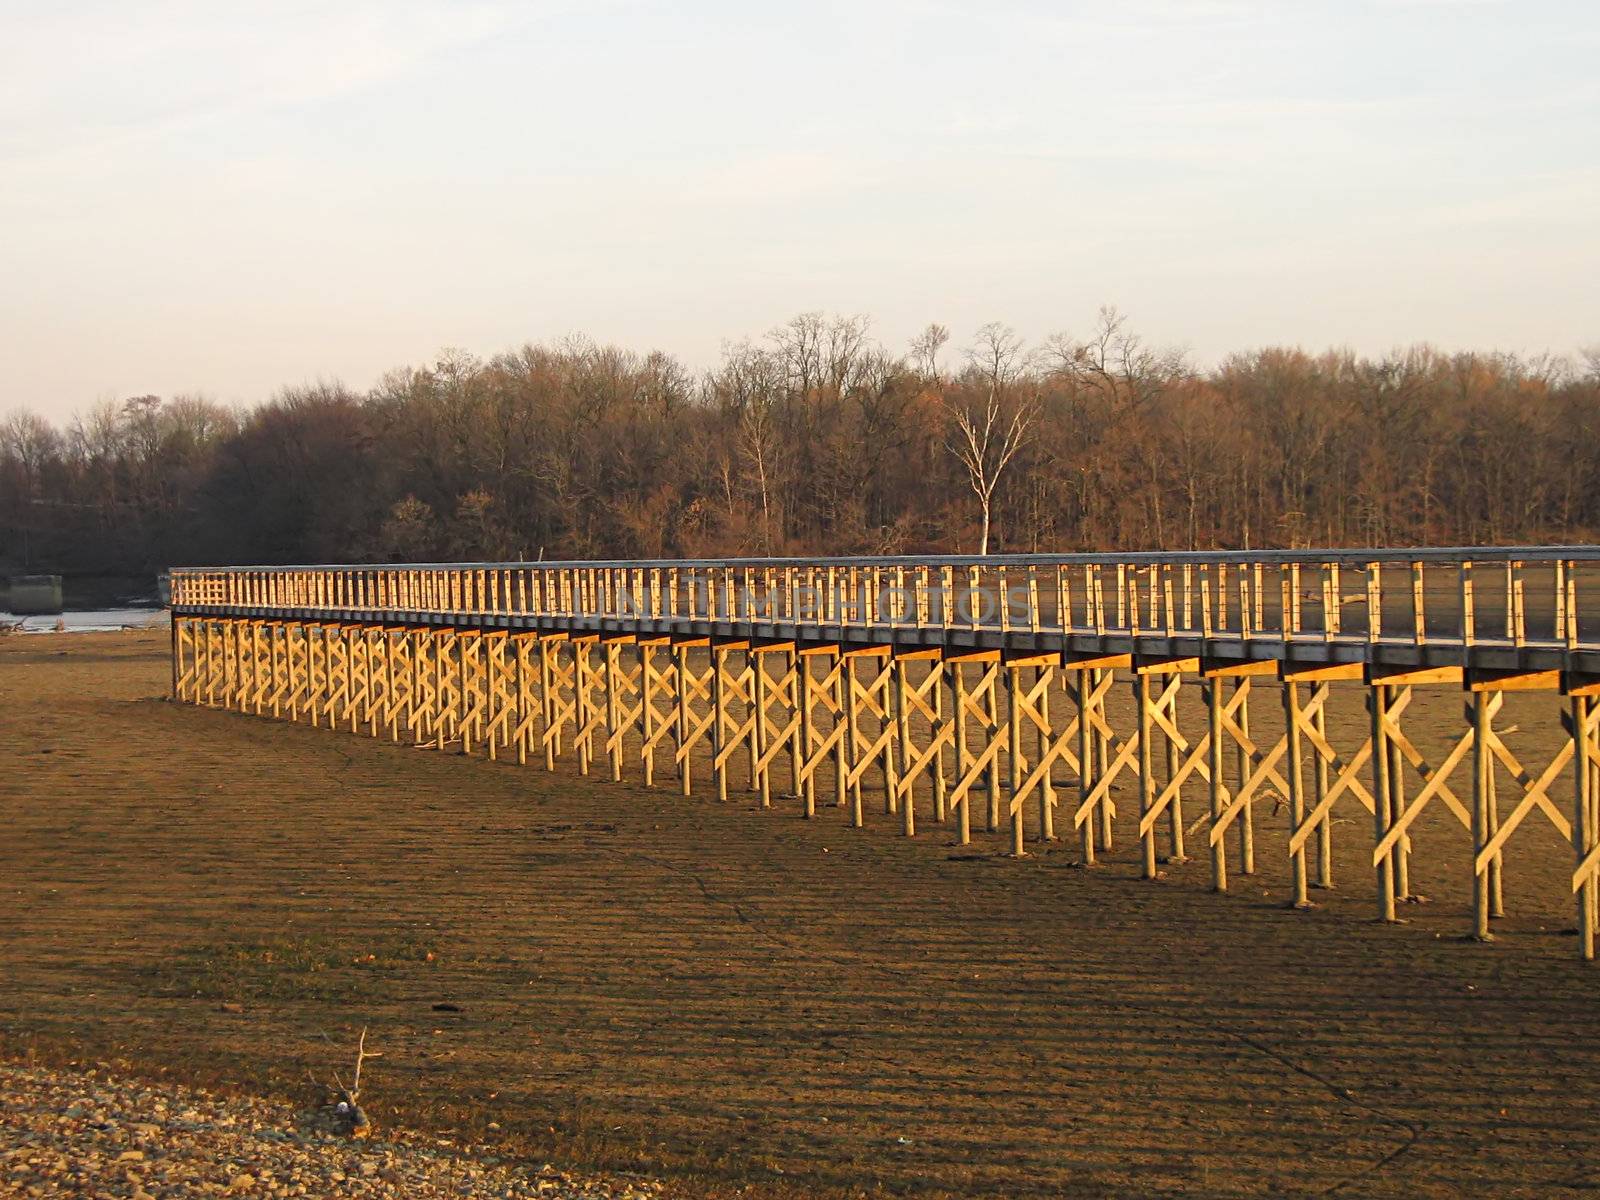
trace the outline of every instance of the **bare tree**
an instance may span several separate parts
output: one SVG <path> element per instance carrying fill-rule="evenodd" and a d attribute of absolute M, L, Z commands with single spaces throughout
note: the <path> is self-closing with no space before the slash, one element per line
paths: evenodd
<path fill-rule="evenodd" d="M 1062 333 L 1046 338 L 1043 357 L 1053 369 L 1102 395 L 1111 408 L 1143 406 L 1153 399 L 1162 387 L 1186 374 L 1187 368 L 1183 351 L 1173 348 L 1152 348 L 1127 327 L 1127 317 L 1114 306 L 1101 307 L 1094 330 L 1088 338 L 1079 340 Z"/>
<path fill-rule="evenodd" d="M 709 386 L 716 390 L 737 426 L 737 444 L 753 475 L 760 516 L 762 554 L 772 554 L 774 513 L 773 478 L 782 438 L 779 408 L 783 367 L 773 353 L 747 342 L 724 347 L 724 367 Z M 731 460 L 725 464 L 724 486 L 731 518 L 734 487 Z"/>
<path fill-rule="evenodd" d="M 267 404 L 235 411 L 197 397 L 112 399 L 58 429 L 35 416 L 0 417 L 0 563 L 68 573 L 144 577 L 176 561 L 276 561 L 524 554 L 566 558 L 845 552 L 1242 546 L 1320 541 L 1326 544 L 1573 540 L 1600 538 L 1600 347 L 1571 357 L 1402 351 L 1374 361 L 1349 351 L 1254 350 L 1202 371 L 1140 336 L 1110 307 L 1029 354 L 1005 326 L 986 326 L 963 355 L 942 325 L 929 325 L 896 355 L 883 350 L 863 318 L 805 314 L 757 341 L 734 346 L 703 376 L 663 354 L 644 355 L 578 338 L 520 349 L 483 362 L 456 351 L 389 375 L 365 395 L 328 383 L 285 389 Z"/>
<path fill-rule="evenodd" d="M 995 493 L 1008 466 L 1028 440 L 1038 404 L 1034 398 L 1015 396 L 1024 367 L 1021 340 L 1010 327 L 992 322 L 981 329 L 967 356 L 981 399 L 946 405 L 956 426 L 948 448 L 964 468 L 980 506 L 979 555 L 988 555 Z"/>
<path fill-rule="evenodd" d="M 358 1043 L 354 1073 L 351 1084 L 347 1087 L 336 1071 L 332 1073 L 333 1086 L 321 1085 L 331 1093 L 332 1103 L 324 1109 L 322 1115 L 327 1124 L 327 1130 L 346 1137 L 365 1138 L 371 1135 L 373 1123 L 359 1105 L 361 1090 L 361 1073 L 365 1061 L 382 1057 L 382 1053 L 365 1051 L 367 1028 L 363 1026 Z"/>
<path fill-rule="evenodd" d="M 938 355 L 949 340 L 950 333 L 947 327 L 938 323 L 931 323 L 911 340 L 909 347 L 912 364 L 925 382 L 939 378 Z"/>
<path fill-rule="evenodd" d="M 772 554 L 772 514 L 769 463 L 775 438 L 773 407 L 769 397 L 761 397 L 742 410 L 740 421 L 741 443 L 747 454 L 755 474 L 761 512 L 763 555 Z"/>

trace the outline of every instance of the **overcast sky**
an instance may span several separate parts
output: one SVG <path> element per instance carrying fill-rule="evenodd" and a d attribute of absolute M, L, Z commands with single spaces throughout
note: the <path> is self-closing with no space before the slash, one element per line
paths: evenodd
<path fill-rule="evenodd" d="M 1203 364 L 1233 350 L 1282 343 L 1376 351 L 1422 339 L 1449 348 L 1575 351 L 1600 339 L 1600 5 L 1484 0 L 1104 0 L 1096 4 L 901 0 L 775 5 L 752 2 L 437 4 L 396 1 L 0 3 L 0 411 L 25 405 L 58 417 L 102 399 L 151 392 L 253 402 L 283 384 L 332 377 L 364 389 L 383 371 L 457 346 L 482 355 L 575 332 L 711 366 L 723 345 L 811 309 L 871 314 L 879 338 L 896 348 L 931 319 L 951 325 L 958 345 L 986 320 L 1005 319 L 1028 338 L 1086 329 L 1101 303 L 1116 302 L 1148 338 L 1186 345 Z"/>

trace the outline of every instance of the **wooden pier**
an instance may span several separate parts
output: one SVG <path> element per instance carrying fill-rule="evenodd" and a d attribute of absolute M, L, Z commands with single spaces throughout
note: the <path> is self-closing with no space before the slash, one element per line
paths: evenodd
<path fill-rule="evenodd" d="M 1213 889 L 1255 872 L 1258 854 L 1286 855 L 1295 908 L 1332 881 L 1334 824 L 1353 814 L 1370 830 L 1377 917 L 1388 922 L 1411 894 L 1412 829 L 1426 808 L 1447 809 L 1471 844 L 1472 936 L 1486 941 L 1505 906 L 1505 847 L 1527 823 L 1547 821 L 1570 847 L 1579 954 L 1594 958 L 1600 820 L 1600 550 L 1575 546 L 1387 551 L 279 567 L 174 570 L 172 691 L 179 700 L 553 768 L 569 755 L 581 770 L 680 788 L 750 789 L 764 806 L 791 805 L 806 817 L 837 807 L 855 827 L 882 818 L 910 837 L 932 821 L 963 842 L 998 833 L 1020 857 L 1037 841 L 1069 840 L 1089 865 L 1121 836 L 1137 839 L 1146 878 L 1193 853 L 1209 856 Z M 1523 762 L 1497 719 L 1509 691 L 1542 696 L 1560 748 L 1544 762 Z M 1443 755 L 1423 756 L 1411 707 L 1417 689 L 1454 689 L 1462 702 Z M 1336 697 L 1361 695 L 1365 738 L 1336 745 L 1326 718 Z M 1269 796 L 1290 814 L 1285 843 L 1258 846 L 1254 807 Z M 1130 690 L 1133 718 L 1118 726 L 1106 701 L 1116 687 Z M 1118 812 L 1117 791 L 1136 790 L 1137 813 Z M 1179 696 L 1197 683 L 1203 724 Z M 1264 737 L 1263 701 L 1282 710 Z"/>

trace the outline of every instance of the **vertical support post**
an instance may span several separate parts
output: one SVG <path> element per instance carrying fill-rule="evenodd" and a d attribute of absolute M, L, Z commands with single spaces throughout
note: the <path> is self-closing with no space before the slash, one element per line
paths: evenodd
<path fill-rule="evenodd" d="M 558 692 L 562 685 L 561 666 L 561 652 L 563 645 L 570 651 L 572 696 L 570 712 L 573 750 L 577 758 L 579 773 L 587 776 L 590 764 L 587 748 L 588 740 L 584 732 L 590 716 L 590 692 L 588 676 L 589 660 L 588 643 L 573 637 L 557 643 L 553 652 L 553 679 Z M 580 603 L 575 594 L 582 586 L 582 576 L 574 572 L 570 581 L 574 594 L 574 605 Z M 558 739 L 556 752 L 561 753 L 562 747 Z"/>
<path fill-rule="evenodd" d="M 1391 825 L 1389 740 L 1386 723 L 1390 690 L 1382 684 L 1371 684 L 1368 688 L 1368 700 L 1373 744 L 1372 759 L 1374 811 L 1374 847 L 1380 845 Z M 1395 895 L 1393 873 L 1393 857 L 1386 854 L 1376 865 L 1378 910 L 1379 921 L 1395 922 Z"/>
<path fill-rule="evenodd" d="M 237 665 L 237 622 L 230 619 L 219 622 L 221 654 L 221 692 L 220 707 L 231 707 L 234 693 L 233 683 Z"/>
<path fill-rule="evenodd" d="M 452 658 L 454 686 L 452 693 L 451 726 L 452 738 L 459 735 L 465 752 L 470 752 L 470 739 L 467 721 L 470 683 L 464 642 L 470 639 L 462 632 L 452 632 L 449 643 L 454 653 Z M 440 749 L 446 749 L 442 742 Z"/>
<path fill-rule="evenodd" d="M 378 634 L 377 643 L 381 651 L 382 708 L 373 708 L 371 715 L 371 736 L 378 737 L 380 728 L 389 723 L 388 718 L 394 707 L 396 695 L 394 663 L 394 636 L 391 630 L 382 627 Z M 272 644 L 269 639 L 269 653 Z"/>
<path fill-rule="evenodd" d="M 541 732 L 544 749 L 546 771 L 554 771 L 556 750 L 554 720 L 555 714 L 552 678 L 553 674 L 551 658 L 554 644 L 552 639 L 541 637 L 539 641 L 540 670 Z"/>
<path fill-rule="evenodd" d="M 298 722 L 300 697 L 304 659 L 302 630 L 298 622 L 287 622 L 284 627 L 285 695 L 289 721 Z M 193 647 L 191 622 L 191 647 Z M 297 646 L 301 652 L 297 654 Z"/>
<path fill-rule="evenodd" d="M 258 674 L 259 670 L 258 646 L 260 627 L 259 622 L 248 620 L 236 621 L 239 632 L 240 667 L 236 680 L 238 690 L 235 700 L 240 712 L 250 711 L 254 694 L 259 682 Z"/>
<path fill-rule="evenodd" d="M 757 674 L 763 674 L 760 655 L 753 646 L 747 644 L 743 652 L 746 710 L 750 723 L 750 734 L 746 742 L 748 775 L 748 791 L 759 794 L 761 787 L 760 777 L 764 772 L 761 766 L 761 755 L 765 742 L 764 732 L 765 708 L 757 708 Z M 747 582 L 746 597 L 753 596 Z"/>
<path fill-rule="evenodd" d="M 1035 668 L 1034 675 L 1040 721 L 1037 740 L 1039 761 L 1044 762 L 1055 740 L 1054 728 L 1050 718 L 1050 693 L 1055 674 L 1056 666 Z M 1048 843 L 1055 840 L 1053 816 L 1056 801 L 1053 782 L 1054 764 L 1053 759 L 1042 776 L 1039 806 L 1039 837 L 1041 842 Z"/>
<path fill-rule="evenodd" d="M 1398 744 L 1392 737 L 1389 741 L 1390 765 L 1389 775 L 1390 795 L 1390 826 L 1402 820 L 1406 805 L 1406 789 L 1405 760 Z M 1409 872 L 1410 838 L 1408 833 L 1401 835 L 1393 850 L 1394 866 L 1393 874 L 1395 895 L 1398 902 L 1410 899 Z"/>
<path fill-rule="evenodd" d="M 1095 731 L 1095 780 L 1104 779 L 1108 773 L 1110 757 L 1110 738 L 1103 725 L 1105 718 L 1105 691 L 1101 690 L 1106 684 L 1108 669 L 1098 669 L 1094 673 L 1096 691 L 1101 695 L 1096 703 L 1102 723 Z M 1104 853 L 1113 849 L 1113 830 L 1112 801 L 1109 790 L 1100 804 L 1099 823 L 1100 848 Z"/>
<path fill-rule="evenodd" d="M 171 697 L 175 702 L 184 698 L 180 693 L 180 680 L 182 676 L 182 651 L 180 639 L 180 630 L 185 622 L 181 618 L 175 616 L 170 619 L 170 648 L 171 662 L 170 679 Z"/>
<path fill-rule="evenodd" d="M 1187 861 L 1181 784 L 1174 789 L 1168 805 L 1169 843 L 1169 862 L 1180 863 Z M 1166 784 L 1171 787 L 1179 772 L 1179 748 L 1171 733 L 1164 731 L 1163 739 L 1165 746 Z M 1172 683 L 1163 689 L 1169 696 L 1166 709 L 1171 728 L 1178 728 L 1178 699 L 1181 688 L 1181 676 L 1174 675 Z"/>
<path fill-rule="evenodd" d="M 1298 831 L 1305 818 L 1305 799 L 1303 787 L 1303 746 L 1300 718 L 1301 714 L 1298 683 L 1286 679 L 1281 685 L 1285 717 L 1290 820 L 1291 831 Z M 1292 906 L 1300 909 L 1309 908 L 1307 859 L 1304 841 L 1292 855 Z"/>
<path fill-rule="evenodd" d="M 1023 812 L 1020 802 L 1024 765 L 1022 741 L 1021 707 L 1019 701 L 1022 667 L 1007 664 L 1002 667 L 1005 674 L 1008 712 L 1007 742 L 1009 774 L 1009 815 L 1011 831 L 1011 855 L 1019 858 L 1025 856 Z"/>
<path fill-rule="evenodd" d="M 336 730 L 340 722 L 340 704 L 343 696 L 347 694 L 350 664 L 347 633 L 343 626 L 326 623 L 321 627 L 324 662 L 324 690 L 320 709 L 327 719 L 327 728 L 331 731 Z M 331 576 L 328 585 L 330 592 L 334 584 Z"/>
<path fill-rule="evenodd" d="M 455 634 L 451 631 L 435 631 L 434 659 L 438 683 L 436 690 L 435 724 L 433 732 L 435 748 L 442 751 L 451 736 L 457 714 L 459 692 L 458 681 L 452 674 L 452 649 L 455 643 Z M 324 628 L 322 640 L 325 657 L 327 649 L 326 631 Z"/>
<path fill-rule="evenodd" d="M 860 742 L 859 724 L 857 659 L 846 655 L 843 660 L 839 686 L 840 719 L 845 721 L 845 732 L 840 744 L 839 772 L 842 786 L 848 772 L 854 772 L 858 762 Z M 849 799 L 853 826 L 858 828 L 863 826 L 863 800 L 861 778 L 858 774 L 848 785 Z M 841 793 L 840 800 L 842 805 L 844 797 Z"/>
<path fill-rule="evenodd" d="M 455 638 L 455 644 L 459 675 L 459 731 L 464 755 L 471 755 L 473 728 L 469 716 L 472 710 L 471 699 L 476 689 L 477 681 L 474 677 L 471 664 L 474 657 L 481 664 L 482 654 L 468 655 L 469 644 L 476 649 L 482 649 L 475 633 L 471 636 L 462 635 Z"/>
<path fill-rule="evenodd" d="M 1574 802 L 1572 828 L 1575 870 L 1582 870 L 1596 841 L 1594 818 L 1594 776 L 1595 770 L 1590 731 L 1590 713 L 1595 700 L 1586 696 L 1573 696 L 1568 700 L 1574 753 Z M 1594 871 L 1589 870 L 1577 887 L 1577 922 L 1580 956 L 1584 961 L 1593 961 L 1595 954 L 1596 881 Z"/>
<path fill-rule="evenodd" d="M 798 799 L 805 789 L 802 778 L 804 760 L 810 749 L 810 731 L 809 701 L 803 684 L 809 679 L 809 668 L 797 648 L 791 647 L 786 653 L 786 665 L 790 699 L 793 706 L 792 732 L 789 745 L 792 793 Z M 814 788 L 811 802 L 814 808 Z"/>
<path fill-rule="evenodd" d="M 656 674 L 654 664 L 654 646 L 640 642 L 637 649 L 640 673 L 640 690 L 641 702 L 640 717 L 643 743 L 641 752 L 644 786 L 653 788 L 655 781 L 655 739 L 657 717 L 654 700 Z"/>
<path fill-rule="evenodd" d="M 517 764 L 522 767 L 527 765 L 530 730 L 531 694 L 527 670 L 527 660 L 528 634 L 518 633 L 511 637 L 511 649 L 513 665 L 513 694 L 515 699 L 512 732 L 515 748 Z"/>
<path fill-rule="evenodd" d="M 1255 874 L 1253 804 L 1253 798 L 1246 800 L 1236 819 L 1239 830 L 1239 857 L 1241 874 L 1246 876 Z M 1240 731 L 1247 739 L 1250 735 L 1250 721 L 1249 714 L 1251 679 L 1247 676 L 1241 676 L 1235 682 L 1235 694 L 1243 692 L 1243 697 L 1238 699 L 1237 724 Z M 1252 764 L 1250 753 L 1242 742 L 1237 746 L 1237 778 L 1241 785 L 1250 777 Z"/>
<path fill-rule="evenodd" d="M 878 740 L 876 744 L 881 746 L 878 758 L 883 779 L 885 815 L 897 814 L 899 799 L 896 774 L 893 740 L 897 731 L 896 709 L 894 704 L 895 664 L 892 656 L 881 666 L 874 661 L 875 681 L 872 688 L 881 698 L 881 709 L 878 722 Z"/>
<path fill-rule="evenodd" d="M 948 821 L 948 799 L 946 769 L 946 753 L 943 741 L 948 720 L 945 705 L 945 665 L 942 659 L 930 661 L 929 668 L 930 673 L 937 673 L 940 677 L 929 690 L 934 712 L 934 721 L 929 735 L 938 740 L 932 766 L 933 772 L 932 780 L 935 820 L 942 825 Z"/>
<path fill-rule="evenodd" d="M 423 632 L 422 636 L 427 647 L 426 670 L 432 680 L 430 691 L 430 701 L 426 713 L 426 725 L 419 726 L 418 735 L 420 745 L 433 745 L 439 739 L 444 720 L 445 695 L 442 664 L 444 640 L 439 630 L 431 629 Z M 309 625 L 307 629 L 309 639 L 310 629 Z"/>
<path fill-rule="evenodd" d="M 410 630 L 391 629 L 385 632 L 388 659 L 386 668 L 388 683 L 386 689 L 384 721 L 389 739 L 393 744 L 399 745 L 402 703 L 409 705 L 413 689 L 410 673 Z"/>
<path fill-rule="evenodd" d="M 893 772 L 894 778 L 889 784 L 890 790 L 898 794 L 900 778 L 911 749 L 910 716 L 906 701 L 908 665 L 904 659 L 894 659 L 893 666 L 894 715 L 896 726 L 896 738 L 886 749 L 886 762 Z M 902 820 L 902 833 L 909 838 L 915 835 L 914 780 L 912 786 L 907 788 L 904 795 L 898 796 Z"/>
<path fill-rule="evenodd" d="M 311 728 L 318 728 L 320 724 L 323 688 L 326 677 L 328 659 L 325 627 L 315 624 L 306 624 L 307 705 Z M 214 697 L 208 693 L 208 704 L 213 702 Z"/>
<path fill-rule="evenodd" d="M 689 693 L 689 659 L 688 648 L 681 643 L 673 647 L 677 696 L 677 753 L 681 795 L 686 797 L 692 795 L 692 753 L 689 749 L 689 736 L 691 715 Z"/>
<path fill-rule="evenodd" d="M 1224 779 L 1224 760 L 1222 736 L 1223 679 L 1207 675 L 1203 680 L 1203 691 L 1208 713 L 1208 759 L 1211 830 L 1215 830 L 1222 820 L 1225 811 L 1227 795 Z M 1224 837 L 1210 841 L 1213 891 L 1224 892 L 1228 889 L 1227 846 Z"/>
<path fill-rule="evenodd" d="M 289 719 L 298 724 L 302 708 L 302 697 L 308 685 L 308 637 L 306 628 L 300 621 L 290 622 L 286 629 L 285 648 Z"/>
<path fill-rule="evenodd" d="M 859 828 L 864 824 L 859 779 L 853 788 L 848 782 L 848 772 L 855 762 L 855 709 L 853 660 L 843 657 L 843 649 L 837 652 L 830 672 L 834 680 L 837 722 L 844 723 L 835 740 L 835 806 L 841 808 L 849 804 L 852 814 L 852 825 Z"/>
<path fill-rule="evenodd" d="M 712 675 L 712 748 L 714 771 L 718 799 L 725 802 L 728 798 L 728 768 L 723 752 L 727 746 L 728 700 L 725 679 L 728 650 L 721 646 L 713 646 L 709 652 Z"/>
<path fill-rule="evenodd" d="M 1151 737 L 1152 725 L 1149 675 L 1141 671 L 1135 673 L 1134 688 L 1136 702 L 1139 743 L 1138 751 L 1141 824 L 1153 806 L 1154 796 Z M 1155 879 L 1158 875 L 1154 828 L 1148 828 L 1141 836 L 1143 855 L 1142 871 L 1145 879 Z"/>
<path fill-rule="evenodd" d="M 1322 889 L 1334 888 L 1332 853 L 1332 814 L 1324 814 L 1317 827 L 1318 841 L 1318 863 L 1317 886 Z M 1313 776 L 1313 802 L 1319 810 L 1330 786 L 1329 762 L 1319 749 L 1316 755 Z M 1313 693 L 1313 701 L 1320 699 L 1315 710 L 1313 725 L 1321 740 L 1326 743 L 1326 711 L 1332 696 L 1330 683 L 1319 683 Z"/>
<path fill-rule="evenodd" d="M 969 767 L 967 698 L 965 664 L 957 660 L 951 663 L 954 716 L 954 774 L 958 784 L 965 779 Z M 964 846 L 971 843 L 970 800 L 971 791 L 970 787 L 961 793 L 958 803 L 958 842 Z"/>
<path fill-rule="evenodd" d="M 1087 803 L 1094 787 L 1094 744 L 1090 717 L 1091 671 L 1080 667 L 1076 672 L 1077 681 L 1078 733 L 1078 755 L 1079 769 L 1078 792 L 1080 809 Z M 1096 861 L 1095 832 L 1096 813 L 1090 812 L 1084 814 L 1081 826 L 1081 851 L 1085 865 L 1094 865 Z"/>
<path fill-rule="evenodd" d="M 769 742 L 769 706 L 768 683 L 764 654 L 748 649 L 746 654 L 751 674 L 754 717 L 751 758 L 752 786 L 757 790 L 761 808 L 771 808 L 770 768 L 766 763 L 766 755 Z"/>
<path fill-rule="evenodd" d="M 1496 852 L 1489 863 L 1490 895 L 1490 914 L 1492 918 L 1502 918 L 1505 914 L 1503 880 L 1503 850 Z M 1489 837 L 1494 837 L 1500 830 L 1500 818 L 1494 757 L 1491 753 L 1486 777 L 1488 829 Z M 1493 714 L 1491 710 L 1491 731 Z"/>
<path fill-rule="evenodd" d="M 1595 746 L 1595 737 L 1586 732 L 1584 739 L 1588 748 L 1586 764 L 1589 769 L 1589 843 L 1586 853 L 1594 853 L 1594 846 L 1600 843 L 1600 747 Z M 1600 888 L 1595 881 L 1594 872 L 1590 872 L 1587 889 L 1589 896 L 1589 930 L 1600 928 L 1600 910 L 1596 907 L 1600 899 Z M 1595 699 L 1589 698 L 1589 723 L 1594 723 Z"/>
<path fill-rule="evenodd" d="M 1006 668 L 998 664 L 985 672 L 986 708 L 986 734 L 998 741 L 1002 729 L 999 710 L 1000 676 Z M 996 753 L 990 756 L 987 777 L 986 831 L 992 833 L 999 832 L 1001 801 L 1000 756 Z"/>
<path fill-rule="evenodd" d="M 360 715 L 357 705 L 370 699 L 371 675 L 370 641 L 365 627 L 344 626 L 341 630 L 345 643 L 348 683 L 346 707 L 351 733 L 359 732 Z M 253 643 L 254 630 L 250 635 Z"/>
<path fill-rule="evenodd" d="M 812 705 L 812 675 L 808 657 L 796 653 L 796 690 L 799 708 L 799 736 L 798 750 L 792 753 L 793 761 L 804 766 L 796 768 L 797 790 L 803 798 L 803 812 L 806 819 L 814 818 L 816 810 L 815 771 L 809 760 L 815 740 Z"/>
<path fill-rule="evenodd" d="M 253 635 L 255 652 L 254 669 L 255 681 L 254 686 L 253 709 L 256 715 L 266 715 L 275 681 L 275 640 L 276 622 L 255 622 Z M 379 633 L 380 640 L 387 636 Z M 385 697 L 387 694 L 387 684 L 385 684 Z"/>
<path fill-rule="evenodd" d="M 1474 924 L 1473 935 L 1479 941 L 1492 941 L 1489 925 L 1491 913 L 1491 884 L 1488 868 L 1478 869 L 1476 862 L 1492 835 L 1489 822 L 1490 782 L 1493 765 L 1490 743 L 1491 717 L 1489 709 L 1489 692 L 1477 691 L 1470 694 L 1468 709 L 1473 731 L 1473 794 L 1472 829 L 1474 856 L 1473 915 Z"/>
<path fill-rule="evenodd" d="M 622 778 L 623 758 L 623 739 L 621 735 L 621 717 L 618 687 L 618 678 L 621 662 L 621 646 L 614 641 L 605 643 L 604 650 L 606 678 L 606 719 L 607 741 L 611 743 L 609 752 L 612 782 L 620 782 Z"/>
<path fill-rule="evenodd" d="M 196 701 L 210 707 L 215 707 L 220 658 L 218 635 L 219 622 L 208 618 L 200 623 L 201 640 L 197 652 L 202 663 L 196 682 Z"/>

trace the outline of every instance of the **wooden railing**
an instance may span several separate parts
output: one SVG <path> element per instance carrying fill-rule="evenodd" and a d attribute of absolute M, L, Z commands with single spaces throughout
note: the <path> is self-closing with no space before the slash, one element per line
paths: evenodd
<path fill-rule="evenodd" d="M 972 557 L 286 566 L 177 569 L 171 575 L 175 610 L 301 611 L 366 620 L 375 614 L 522 618 L 608 625 L 706 623 L 826 630 L 950 631 L 1221 639 L 1270 643 L 1361 642 L 1443 646 L 1600 648 L 1600 611 L 1585 614 L 1584 600 L 1600 595 L 1589 576 L 1600 570 L 1600 548 L 1564 547 Z"/>

